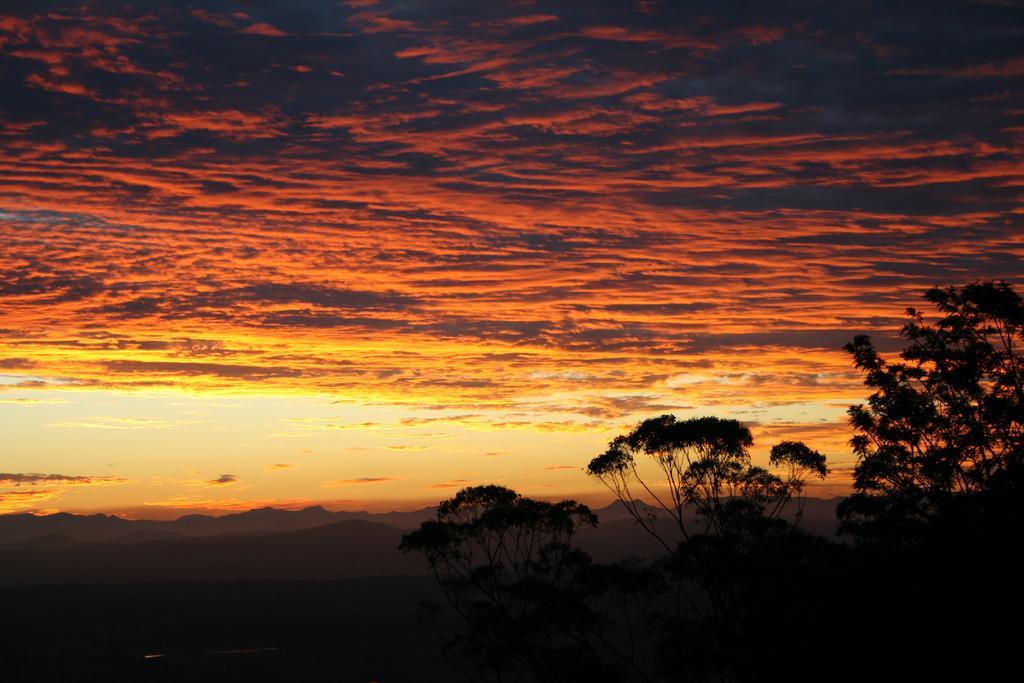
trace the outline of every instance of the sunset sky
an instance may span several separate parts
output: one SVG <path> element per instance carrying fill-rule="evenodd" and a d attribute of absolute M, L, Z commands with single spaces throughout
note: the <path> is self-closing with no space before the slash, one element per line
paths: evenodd
<path fill-rule="evenodd" d="M 841 346 L 857 333 L 869 333 L 890 352 L 905 311 L 929 287 L 991 277 L 1024 283 L 1024 4 L 1007 0 L 964 2 L 476 2 L 385 1 L 5 3 L 0 19 L 0 511 L 114 511 L 142 518 L 321 503 L 332 509 L 401 509 L 433 503 L 469 483 L 496 482 L 534 496 L 607 500 L 581 469 L 612 438 L 643 418 L 665 413 L 733 417 L 752 427 L 757 462 L 780 439 L 799 439 L 827 454 L 835 473 L 811 495 L 840 495 L 850 480 L 845 409 L 868 394 Z"/>

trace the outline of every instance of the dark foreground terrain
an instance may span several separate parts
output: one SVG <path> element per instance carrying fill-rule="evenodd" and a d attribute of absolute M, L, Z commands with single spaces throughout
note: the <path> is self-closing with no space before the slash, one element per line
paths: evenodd
<path fill-rule="evenodd" d="M 459 678 L 440 655 L 433 626 L 418 623 L 415 607 L 420 600 L 440 600 L 433 577 L 383 577 L 328 581 L 237 582 L 166 584 L 131 584 L 0 588 L 3 617 L 0 621 L 0 678 L 4 683 L 22 681 L 384 681 L 451 681 Z"/>

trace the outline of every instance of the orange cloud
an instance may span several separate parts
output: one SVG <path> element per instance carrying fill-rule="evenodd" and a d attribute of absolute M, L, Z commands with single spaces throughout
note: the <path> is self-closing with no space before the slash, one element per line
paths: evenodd
<path fill-rule="evenodd" d="M 586 14 L 467 4 L 450 13 L 384 1 L 329 4 L 307 16 L 268 8 L 228 14 L 199 1 L 187 10 L 137 12 L 122 6 L 0 16 L 0 47 L 10 65 L 12 106 L 0 112 L 0 398 L 16 425 L 30 412 L 53 439 L 132 438 L 151 433 L 183 441 L 200 419 L 71 409 L 101 391 L 123 396 L 267 396 L 337 401 L 338 415 L 287 413 L 267 431 L 275 436 L 365 438 L 337 450 L 446 464 L 430 481 L 454 477 L 462 457 L 552 448 L 527 471 L 541 472 L 566 443 L 582 451 L 642 417 L 666 412 L 737 415 L 758 429 L 759 442 L 813 435 L 836 457 L 850 459 L 841 409 L 866 393 L 840 346 L 857 333 L 870 333 L 890 351 L 904 311 L 929 286 L 991 276 L 1021 282 L 1024 158 L 1020 127 L 1020 55 L 994 36 L 1015 23 L 994 20 L 1004 9 L 964 9 L 974 22 L 955 46 L 933 39 L 951 28 L 938 20 L 913 36 L 882 31 L 891 8 L 841 21 L 824 9 L 796 17 L 752 6 L 742 19 L 711 10 L 698 21 L 649 3 L 642 12 L 603 5 Z M 255 474 L 224 463 L 248 485 L 292 452 L 259 452 Z M 451 450 L 425 446 L 423 430 L 476 439 Z M 333 475 L 303 464 L 311 491 Z M 199 492 L 214 471 L 190 463 Z M 427 486 L 411 474 L 400 486 Z"/>
<path fill-rule="evenodd" d="M 250 35 L 255 35 L 269 37 L 284 37 L 289 35 L 288 33 L 279 29 L 268 23 L 262 22 L 249 25 L 238 32 Z"/>
<path fill-rule="evenodd" d="M 39 503 L 59 500 L 70 487 L 116 486 L 130 484 L 128 479 L 112 476 L 91 476 L 33 473 L 0 473 L 0 514 L 39 510 Z"/>
<path fill-rule="evenodd" d="M 371 484 L 380 484 L 397 481 L 397 478 L 391 477 L 358 477 L 360 478 L 343 479 L 324 482 L 322 486 L 330 488 L 336 487 L 357 486 Z"/>

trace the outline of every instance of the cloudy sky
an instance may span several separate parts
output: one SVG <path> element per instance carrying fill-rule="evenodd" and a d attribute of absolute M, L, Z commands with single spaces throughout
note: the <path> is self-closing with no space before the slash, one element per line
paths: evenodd
<path fill-rule="evenodd" d="M 437 501 L 466 483 L 499 482 L 538 496 L 600 497 L 580 469 L 614 436 L 641 418 L 665 413 L 738 417 L 754 429 L 757 459 L 780 438 L 801 439 L 827 453 L 837 472 L 820 496 L 843 491 L 851 458 L 844 410 L 867 395 L 840 346 L 857 333 L 871 333 L 885 348 L 924 288 L 987 278 L 1024 282 L 1024 5 L 1008 0 L 906 2 L 691 2 L 209 1 L 190 3 L 3 3 L 0 22 L 0 510 L 120 510 L 144 517 L 265 505 L 394 508 Z"/>

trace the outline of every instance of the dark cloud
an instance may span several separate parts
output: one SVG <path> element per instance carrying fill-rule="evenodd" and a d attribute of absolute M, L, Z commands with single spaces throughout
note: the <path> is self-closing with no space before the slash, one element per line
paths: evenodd
<path fill-rule="evenodd" d="M 250 301 L 281 303 L 292 303 L 299 302 L 325 308 L 370 309 L 379 309 L 388 310 L 405 307 L 415 303 L 415 299 L 394 293 L 342 289 L 310 284 L 278 283 L 257 283 L 243 287 L 206 294 L 198 295 L 194 303 L 198 306 L 227 306 L 237 302 Z"/>
<path fill-rule="evenodd" d="M 36 362 L 31 359 L 15 357 L 9 357 L 7 358 L 0 358 L 0 369 L 14 369 L 19 370 L 26 369 L 30 369 L 36 366 Z"/>
<path fill-rule="evenodd" d="M 756 347 L 775 346 L 799 349 L 815 349 L 836 350 L 840 349 L 858 334 L 864 334 L 854 329 L 831 329 L 813 330 L 789 329 L 769 332 L 740 333 L 730 334 L 708 334 L 699 336 L 688 343 L 690 349 L 703 352 L 721 348 L 738 347 Z M 874 340 L 877 347 L 884 351 L 899 350 L 903 345 L 900 339 L 891 334 L 878 334 Z"/>
<path fill-rule="evenodd" d="M 386 318 L 371 318 L 363 316 L 348 316 L 327 314 L 306 310 L 295 310 L 293 311 L 282 311 L 269 314 L 262 317 L 261 324 L 269 326 L 275 326 L 295 328 L 365 328 L 374 330 L 400 329 L 409 327 L 406 321 Z"/>
<path fill-rule="evenodd" d="M 122 483 L 127 481 L 119 477 L 74 476 L 70 475 L 34 473 L 0 473 L 0 486 L 15 487 L 24 485 L 35 486 L 42 484 L 61 486 L 112 484 Z"/>
<path fill-rule="evenodd" d="M 216 363 L 177 361 L 144 361 L 116 360 L 105 363 L 109 371 L 116 373 L 165 374 L 180 376 L 197 376 L 206 375 L 245 380 L 258 380 L 279 377 L 300 377 L 303 370 L 284 367 L 271 367 Z"/>
<path fill-rule="evenodd" d="M 361 477 L 350 479 L 343 479 L 326 482 L 322 485 L 326 487 L 332 487 L 356 485 L 372 484 L 392 482 L 397 480 L 397 478 L 391 477 Z"/>
<path fill-rule="evenodd" d="M 206 483 L 214 486 L 225 485 L 234 483 L 238 481 L 237 475 L 231 474 L 221 474 L 220 476 L 214 479 L 206 481 Z"/>
<path fill-rule="evenodd" d="M 104 283 L 100 280 L 87 276 L 81 277 L 43 276 L 14 273 L 5 273 L 0 284 L 0 297 L 42 296 L 48 303 L 72 302 L 93 297 L 104 290 Z"/>
<path fill-rule="evenodd" d="M 713 307 L 713 304 L 697 302 L 693 303 L 646 303 L 612 304 L 604 306 L 605 310 L 615 312 L 637 314 L 682 315 L 688 313 L 706 310 Z"/>
<path fill-rule="evenodd" d="M 124 317 L 142 317 L 158 313 L 161 309 L 161 302 L 159 298 L 155 297 L 141 297 L 114 304 L 110 304 L 102 306 L 97 309 L 97 313 L 106 313 Z"/>

